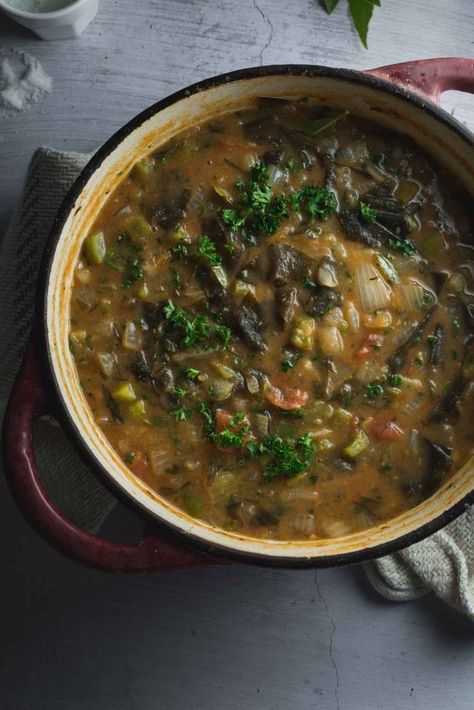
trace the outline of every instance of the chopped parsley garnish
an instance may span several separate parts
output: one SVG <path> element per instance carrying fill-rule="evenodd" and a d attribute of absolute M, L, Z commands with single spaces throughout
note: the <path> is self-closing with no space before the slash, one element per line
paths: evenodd
<path fill-rule="evenodd" d="M 171 414 L 175 419 L 177 421 L 184 421 L 189 419 L 191 415 L 191 409 L 187 407 L 183 406 L 177 406 L 171 410 Z"/>
<path fill-rule="evenodd" d="M 124 461 L 128 464 L 132 464 L 134 461 L 136 457 L 136 456 L 135 452 L 131 451 L 129 451 L 125 454 Z"/>
<path fill-rule="evenodd" d="M 268 181 L 269 177 L 266 166 L 261 162 L 256 162 L 251 169 L 250 181 L 239 180 L 235 185 L 241 194 L 239 201 L 235 208 L 226 208 L 221 211 L 222 221 L 235 232 L 245 226 L 252 231 L 266 235 L 272 234 L 280 227 L 282 219 L 288 218 L 286 199 L 284 195 L 273 196 L 272 187 Z"/>
<path fill-rule="evenodd" d="M 167 320 L 178 329 L 181 331 L 183 336 L 181 342 L 184 347 L 195 347 L 203 344 L 208 338 L 211 328 L 210 324 L 206 316 L 200 314 L 192 315 L 182 308 L 176 306 L 169 300 L 164 307 L 164 313 Z"/>
<path fill-rule="evenodd" d="M 211 434 L 211 439 L 219 446 L 223 448 L 240 448 L 244 446 L 245 442 L 245 438 L 249 431 L 249 425 L 246 419 L 246 415 L 242 412 L 238 412 L 229 420 L 229 426 L 225 428 L 220 432 Z"/>
<path fill-rule="evenodd" d="M 210 408 L 205 402 L 202 401 L 197 404 L 197 410 L 203 417 L 205 421 L 206 429 L 208 433 L 214 429 L 215 423 L 213 412 Z"/>
<path fill-rule="evenodd" d="M 296 210 L 300 212 L 306 211 L 311 218 L 323 221 L 327 220 L 337 209 L 337 200 L 334 192 L 320 185 L 305 185 L 302 189 L 295 193 L 291 194 L 289 198 L 291 206 Z"/>
<path fill-rule="evenodd" d="M 122 284 L 125 289 L 140 281 L 143 277 L 142 262 L 142 258 L 137 254 L 127 258 L 125 265 Z"/>
<path fill-rule="evenodd" d="M 186 244 L 178 244 L 171 249 L 172 253 L 176 255 L 181 258 L 184 258 L 188 256 L 188 248 Z"/>
<path fill-rule="evenodd" d="M 269 458 L 263 467 L 262 475 L 265 480 L 270 480 L 278 476 L 282 476 L 286 478 L 292 478 L 302 474 L 308 469 L 312 462 L 315 447 L 311 440 L 311 434 L 307 433 L 294 441 L 290 440 L 285 440 L 281 437 L 277 435 L 267 436 L 257 449 L 257 455 L 263 455 L 268 454 Z"/>
<path fill-rule="evenodd" d="M 387 377 L 387 383 L 392 387 L 399 387 L 402 383 L 402 377 L 399 375 L 393 374 L 389 374 Z"/>
<path fill-rule="evenodd" d="M 230 339 L 232 332 L 230 328 L 222 325 L 217 327 L 215 332 L 217 336 L 220 340 L 223 348 L 226 348 Z"/>
<path fill-rule="evenodd" d="M 212 435 L 212 438 L 215 443 L 224 448 L 238 448 L 243 446 L 244 442 L 244 435 L 241 433 L 234 432 L 226 428 L 220 432 Z"/>
<path fill-rule="evenodd" d="M 281 363 L 281 369 L 286 372 L 294 368 L 296 364 L 301 357 L 301 354 L 297 353 L 286 353 L 286 354 Z"/>
<path fill-rule="evenodd" d="M 216 247 L 213 241 L 209 239 L 206 235 L 202 235 L 199 239 L 198 246 L 198 252 L 199 256 L 205 258 L 211 266 L 218 266 L 222 264 L 222 258 L 218 255 L 216 251 Z"/>
<path fill-rule="evenodd" d="M 377 213 L 375 209 L 366 203 L 360 200 L 359 205 L 359 211 L 362 219 L 368 222 L 372 222 L 376 220 L 377 216 Z"/>
<path fill-rule="evenodd" d="M 191 368 L 186 368 L 185 373 L 189 380 L 194 380 L 199 376 L 201 371 L 197 369 L 193 368 L 189 367 Z"/>
<path fill-rule="evenodd" d="M 402 240 L 396 239 L 388 239 L 388 245 L 392 250 L 397 251 L 407 256 L 413 255 L 416 251 L 416 247 L 413 241 L 409 239 Z"/>
<path fill-rule="evenodd" d="M 374 399 L 382 395 L 383 395 L 384 391 L 383 387 L 380 383 L 372 382 L 365 385 L 366 389 L 367 395 L 370 399 Z"/>
<path fill-rule="evenodd" d="M 174 390 L 173 395 L 177 401 L 178 400 L 183 399 L 188 393 L 188 389 L 181 387 L 176 387 Z"/>

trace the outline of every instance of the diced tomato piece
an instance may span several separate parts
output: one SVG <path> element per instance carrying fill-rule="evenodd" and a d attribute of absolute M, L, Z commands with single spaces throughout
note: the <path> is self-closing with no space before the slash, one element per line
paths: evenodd
<path fill-rule="evenodd" d="M 364 358 L 373 352 L 373 350 L 381 347 L 383 343 L 383 336 L 377 334 L 371 333 L 362 341 L 361 345 L 355 354 L 355 358 Z"/>
<path fill-rule="evenodd" d="M 296 387 L 291 386 L 286 383 L 278 383 L 278 387 L 268 381 L 265 386 L 264 393 L 267 400 L 276 407 L 285 410 L 295 410 L 301 408 L 306 402 L 308 398 L 308 392 Z"/>
<path fill-rule="evenodd" d="M 141 454 L 136 454 L 136 455 L 133 461 L 129 466 L 130 470 L 137 476 L 141 476 L 147 471 L 148 467 L 148 462 L 145 457 Z"/>
<path fill-rule="evenodd" d="M 371 430 L 375 437 L 383 441 L 395 441 L 399 440 L 405 436 L 405 432 L 392 420 L 385 415 L 381 416 L 375 417 L 372 425 Z"/>
<path fill-rule="evenodd" d="M 216 433 L 219 433 L 225 429 L 228 428 L 233 417 L 233 415 L 229 413 L 222 409 L 219 408 L 215 410 Z"/>

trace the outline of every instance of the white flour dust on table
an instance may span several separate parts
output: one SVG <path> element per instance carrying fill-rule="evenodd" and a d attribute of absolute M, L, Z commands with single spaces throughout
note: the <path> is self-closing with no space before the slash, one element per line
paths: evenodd
<path fill-rule="evenodd" d="M 52 79 L 46 74 L 41 65 L 33 56 L 27 53 L 11 49 L 9 50 L 0 50 L 0 118 L 5 118 L 29 110 L 36 103 L 52 90 Z"/>

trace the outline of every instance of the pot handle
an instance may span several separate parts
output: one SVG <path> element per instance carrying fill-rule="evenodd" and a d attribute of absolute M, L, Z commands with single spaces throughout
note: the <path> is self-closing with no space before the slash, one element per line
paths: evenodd
<path fill-rule="evenodd" d="M 465 58 L 436 58 L 432 59 L 414 61 L 384 66 L 369 70 L 366 72 L 400 85 L 438 103 L 443 92 L 449 90 L 458 90 L 474 94 L 474 60 Z"/>
<path fill-rule="evenodd" d="M 189 549 L 176 543 L 163 534 L 158 535 L 146 530 L 143 539 L 138 545 L 126 545 L 112 542 L 83 530 L 65 518 L 49 497 L 37 470 L 33 444 L 33 430 L 36 419 L 44 415 L 54 415 L 54 406 L 48 402 L 40 374 L 38 360 L 32 340 L 30 340 L 23 362 L 12 391 L 4 417 L 2 442 L 4 466 L 11 491 L 18 506 L 28 521 L 45 540 L 67 555 L 90 566 L 109 572 L 124 573 L 179 569 L 213 563 L 213 557 Z"/>

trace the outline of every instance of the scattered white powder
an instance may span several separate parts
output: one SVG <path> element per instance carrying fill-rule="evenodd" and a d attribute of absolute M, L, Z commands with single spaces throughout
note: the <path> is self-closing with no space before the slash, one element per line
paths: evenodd
<path fill-rule="evenodd" d="M 12 50 L 0 50 L 0 118 L 5 118 L 12 115 L 29 110 L 34 104 L 51 91 L 52 87 L 52 79 L 46 74 L 38 61 L 31 55 L 20 51 Z"/>
<path fill-rule="evenodd" d="M 6 0 L 7 4 L 13 8 L 27 12 L 33 12 L 42 13 L 55 11 L 63 8 L 71 4 L 76 0 Z"/>

